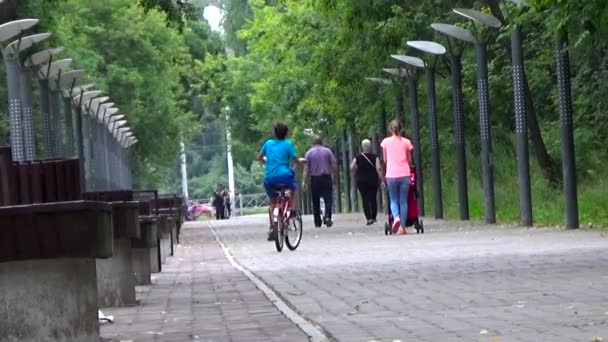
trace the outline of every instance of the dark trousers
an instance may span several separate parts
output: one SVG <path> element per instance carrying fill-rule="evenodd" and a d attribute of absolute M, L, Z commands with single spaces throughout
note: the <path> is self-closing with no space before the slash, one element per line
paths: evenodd
<path fill-rule="evenodd" d="M 361 195 L 362 199 L 362 205 L 365 216 L 367 220 L 376 220 L 378 211 L 377 204 L 377 198 L 378 184 L 375 182 L 357 182 L 357 187 Z"/>
<path fill-rule="evenodd" d="M 225 215 L 225 210 L 224 206 L 216 206 L 216 218 L 217 220 L 224 219 Z"/>
<path fill-rule="evenodd" d="M 332 215 L 333 197 L 333 185 L 331 175 L 323 175 L 321 176 L 311 176 L 310 179 L 311 194 L 312 198 L 313 212 L 315 226 L 321 226 L 322 220 L 320 210 L 320 198 L 323 197 L 325 204 L 325 210 L 324 217 L 327 219 L 331 219 Z"/>

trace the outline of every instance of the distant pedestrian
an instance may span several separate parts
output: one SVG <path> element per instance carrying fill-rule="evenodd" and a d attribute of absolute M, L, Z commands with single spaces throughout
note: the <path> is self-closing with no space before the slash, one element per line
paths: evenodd
<path fill-rule="evenodd" d="M 232 210 L 231 209 L 231 203 L 230 194 L 229 190 L 225 190 L 224 193 L 224 199 L 225 217 L 226 219 L 230 218 Z"/>
<path fill-rule="evenodd" d="M 303 189 L 309 188 L 311 192 L 315 228 L 321 227 L 322 223 L 329 227 L 333 225 L 332 217 L 333 195 L 333 183 L 335 179 L 335 174 L 337 170 L 337 161 L 332 151 L 323 145 L 323 139 L 318 136 L 314 138 L 313 145 L 305 154 L 306 164 L 304 170 Z M 324 216 L 321 219 L 320 200 L 322 196 L 325 205 Z"/>
<path fill-rule="evenodd" d="M 362 152 L 353 159 L 350 166 L 351 171 L 355 173 L 356 185 L 361 195 L 364 214 L 367 221 L 367 225 L 371 225 L 377 221 L 377 214 L 378 210 L 377 203 L 377 194 L 379 187 L 383 180 L 382 167 L 380 160 L 377 155 L 372 152 L 372 145 L 369 139 L 364 139 L 361 143 Z"/>
<path fill-rule="evenodd" d="M 410 184 L 411 167 L 413 167 L 412 154 L 414 147 L 410 140 L 402 136 L 401 137 L 402 125 L 399 120 L 392 120 L 389 125 L 389 129 L 392 135 L 384 139 L 381 144 L 386 167 L 385 178 L 389 193 L 390 205 L 391 212 L 394 219 L 392 228 L 393 232 L 400 235 L 407 234 L 405 227 L 407 219 L 407 196 Z"/>
<path fill-rule="evenodd" d="M 218 184 L 218 186 L 215 192 L 214 192 L 212 205 L 215 207 L 216 215 L 216 219 L 219 220 L 226 218 L 225 217 L 224 192 L 224 189 L 222 184 Z"/>

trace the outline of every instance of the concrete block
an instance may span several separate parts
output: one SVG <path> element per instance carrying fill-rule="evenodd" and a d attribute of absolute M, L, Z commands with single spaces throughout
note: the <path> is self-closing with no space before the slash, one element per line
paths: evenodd
<path fill-rule="evenodd" d="M 136 304 L 135 291 L 135 278 L 133 270 L 133 262 L 132 257 L 131 242 L 129 238 L 119 238 L 114 240 L 114 253 L 112 257 L 108 259 L 97 259 L 96 264 L 99 307 L 118 307 Z"/>
<path fill-rule="evenodd" d="M 150 248 L 132 248 L 132 267 L 136 285 L 147 285 L 151 284 L 151 273 L 150 252 Z"/>
<path fill-rule="evenodd" d="M 56 259 L 15 261 L 0 263 L 0 342 L 28 342 L 51 341 L 98 342 L 100 338 L 97 316 L 98 305 L 95 265 L 95 258 L 60 258 Z"/>
<path fill-rule="evenodd" d="M 149 249 L 149 261 L 150 265 L 151 273 L 157 273 L 161 272 L 161 257 L 160 250 L 161 250 L 158 245 Z M 160 244 L 160 239 L 159 241 L 159 246 Z"/>

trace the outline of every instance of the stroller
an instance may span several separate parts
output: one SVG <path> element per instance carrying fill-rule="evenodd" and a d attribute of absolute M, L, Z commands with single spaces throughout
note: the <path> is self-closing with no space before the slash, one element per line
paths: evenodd
<path fill-rule="evenodd" d="M 424 227 L 422 219 L 419 216 L 419 209 L 417 197 L 416 177 L 415 173 L 417 173 L 413 167 L 411 170 L 411 183 L 408 191 L 407 198 L 408 209 L 407 218 L 405 225 L 407 227 L 414 226 L 416 233 L 424 233 Z M 390 198 L 389 193 L 387 188 L 386 193 L 387 203 L 389 207 L 388 212 L 388 222 L 385 223 L 385 235 L 393 234 L 392 230 L 393 218 L 390 209 Z"/>

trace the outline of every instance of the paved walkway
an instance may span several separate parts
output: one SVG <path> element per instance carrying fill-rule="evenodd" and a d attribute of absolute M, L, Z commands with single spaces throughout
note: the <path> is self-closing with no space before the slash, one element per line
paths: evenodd
<path fill-rule="evenodd" d="M 361 216 L 336 216 L 334 228 L 315 229 L 309 216 L 305 221 L 305 235 L 298 251 L 277 253 L 272 243 L 265 242 L 266 216 L 259 216 L 212 223 L 216 232 L 238 262 L 262 279 L 304 316 L 323 328 L 332 339 L 343 341 L 480 341 L 495 342 L 518 341 L 575 341 L 608 340 L 608 239 L 598 231 L 568 231 L 560 229 L 526 229 L 429 220 L 425 221 L 426 234 L 385 237 L 381 226 L 364 227 Z"/>
<path fill-rule="evenodd" d="M 272 303 L 246 276 L 231 265 L 206 224 L 187 224 L 182 231 L 182 245 L 176 248 L 176 257 L 168 257 L 168 263 L 164 265 L 162 273 L 153 275 L 153 286 L 138 287 L 137 295 L 140 305 L 135 307 L 114 309 L 102 309 L 105 315 L 114 315 L 115 324 L 105 324 L 101 326 L 101 335 L 104 341 L 173 341 L 177 342 L 194 341 L 308 341 L 307 336 L 293 323 L 282 314 Z"/>

